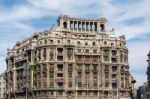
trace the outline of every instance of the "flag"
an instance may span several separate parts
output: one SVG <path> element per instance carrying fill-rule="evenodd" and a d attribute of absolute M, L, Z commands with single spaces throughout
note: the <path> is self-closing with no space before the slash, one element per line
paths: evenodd
<path fill-rule="evenodd" d="M 119 79 L 118 81 L 116 77 L 116 84 L 118 88 L 119 86 Z"/>

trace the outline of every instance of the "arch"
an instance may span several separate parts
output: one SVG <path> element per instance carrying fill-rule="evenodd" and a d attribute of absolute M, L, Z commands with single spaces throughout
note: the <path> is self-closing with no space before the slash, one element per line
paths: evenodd
<path fill-rule="evenodd" d="M 104 24 L 100 24 L 100 28 L 101 30 L 105 30 L 105 28 Z"/>
<path fill-rule="evenodd" d="M 67 21 L 63 22 L 63 26 L 66 30 L 67 28 L 67 22 L 65 22 Z"/>

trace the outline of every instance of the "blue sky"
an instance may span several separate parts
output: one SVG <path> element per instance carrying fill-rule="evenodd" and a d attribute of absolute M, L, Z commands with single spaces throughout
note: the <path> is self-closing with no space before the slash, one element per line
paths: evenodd
<path fill-rule="evenodd" d="M 69 15 L 75 17 L 89 18 L 93 18 L 106 17 L 108 20 L 108 28 L 115 28 L 116 36 L 122 35 L 122 34 L 126 35 L 127 43 L 129 50 L 129 56 L 130 70 L 132 74 L 137 81 L 136 87 L 137 86 L 141 85 L 147 78 L 146 74 L 147 62 L 146 63 L 148 51 L 150 50 L 150 12 L 150 0 L 0 0 L 0 73 L 4 72 L 6 68 L 5 59 L 7 52 L 7 48 L 11 48 L 16 42 L 16 41 L 21 40 L 31 35 L 36 32 L 47 30 L 54 24 L 56 25 L 57 18 L 60 14 L 64 14 Z"/>

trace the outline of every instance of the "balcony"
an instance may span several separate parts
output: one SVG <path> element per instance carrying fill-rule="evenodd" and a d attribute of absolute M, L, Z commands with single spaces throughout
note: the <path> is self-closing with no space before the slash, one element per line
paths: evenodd
<path fill-rule="evenodd" d="M 84 62 L 86 64 L 91 64 L 92 62 L 92 60 L 90 59 L 85 59 Z"/>
<path fill-rule="evenodd" d="M 112 83 L 117 83 L 117 79 L 116 78 L 112 78 Z"/>
<path fill-rule="evenodd" d="M 63 54 L 63 48 L 57 48 L 57 55 L 62 56 Z"/>
<path fill-rule="evenodd" d="M 104 58 L 105 56 L 109 56 L 110 53 L 108 52 L 104 52 L 103 54 Z"/>
<path fill-rule="evenodd" d="M 99 62 L 99 60 L 97 59 L 93 59 L 93 64 L 98 64 Z"/>
<path fill-rule="evenodd" d="M 88 69 L 87 67 L 85 70 L 86 73 L 89 73 L 90 71 L 89 67 Z"/>
<path fill-rule="evenodd" d="M 62 56 L 63 54 L 63 52 L 57 52 L 58 57 L 59 56 Z"/>
<path fill-rule="evenodd" d="M 99 71 L 97 69 L 93 69 L 93 72 L 96 73 Z"/>
<path fill-rule="evenodd" d="M 50 68 L 49 70 L 50 72 L 54 72 L 54 68 Z"/>
<path fill-rule="evenodd" d="M 82 68 L 77 68 L 78 73 L 79 72 L 82 72 Z"/>
<path fill-rule="evenodd" d="M 63 61 L 63 56 L 57 56 L 57 61 Z"/>
<path fill-rule="evenodd" d="M 68 50 L 67 53 L 68 55 L 72 55 L 73 54 L 73 50 Z"/>
<path fill-rule="evenodd" d="M 85 61 L 81 58 L 79 58 L 75 60 L 77 61 L 75 62 L 79 63 L 83 63 Z"/>
<path fill-rule="evenodd" d="M 111 59 L 112 63 L 117 63 L 117 58 L 113 58 Z"/>
<path fill-rule="evenodd" d="M 57 82 L 62 82 L 63 83 L 64 82 L 64 78 L 62 77 L 58 77 L 57 80 Z"/>

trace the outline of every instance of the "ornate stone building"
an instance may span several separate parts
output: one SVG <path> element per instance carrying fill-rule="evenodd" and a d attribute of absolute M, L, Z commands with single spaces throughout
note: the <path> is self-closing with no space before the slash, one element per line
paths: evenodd
<path fill-rule="evenodd" d="M 65 15 L 63 16 L 59 16 L 58 20 L 58 26 L 54 27 L 47 31 L 35 33 L 30 37 L 21 41 L 17 42 L 12 49 L 8 49 L 8 55 L 6 60 L 7 64 L 6 77 L 7 86 L 6 97 L 10 99 L 16 98 L 19 99 L 24 99 L 26 96 L 26 99 L 90 99 L 118 99 L 131 97 L 127 94 L 131 91 L 131 85 L 128 79 L 130 75 L 129 71 L 128 56 L 128 50 L 126 44 L 125 36 L 115 37 L 114 29 L 110 30 L 107 29 L 107 22 L 106 18 L 91 19 L 87 19 L 73 18 Z"/>

